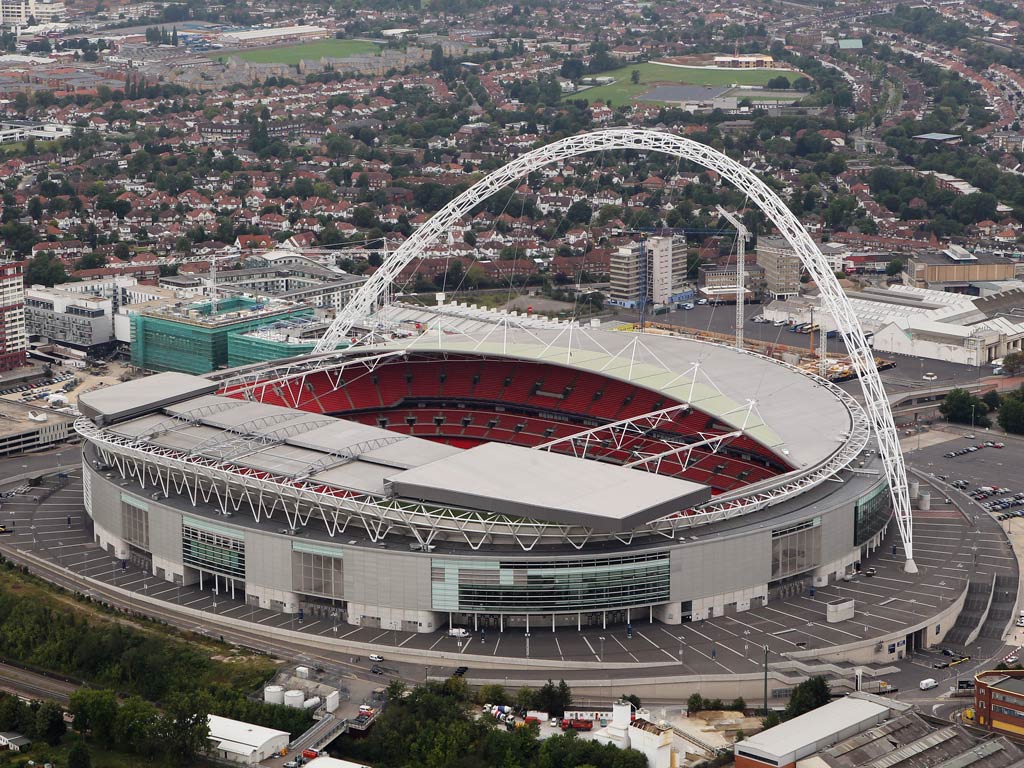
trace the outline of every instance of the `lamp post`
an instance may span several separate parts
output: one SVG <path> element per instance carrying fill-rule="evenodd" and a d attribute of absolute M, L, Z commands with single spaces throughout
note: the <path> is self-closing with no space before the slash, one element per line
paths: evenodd
<path fill-rule="evenodd" d="M 769 647 L 766 642 L 763 647 L 764 652 L 763 679 L 763 691 L 764 713 L 767 718 L 768 712 L 768 661 Z"/>
<path fill-rule="evenodd" d="M 971 406 L 971 430 L 974 431 L 975 421 L 975 410 L 976 404 L 972 403 Z"/>
<path fill-rule="evenodd" d="M 605 636 L 599 636 L 600 647 L 601 649 L 600 656 L 600 660 L 603 664 L 604 656 L 604 650 Z"/>

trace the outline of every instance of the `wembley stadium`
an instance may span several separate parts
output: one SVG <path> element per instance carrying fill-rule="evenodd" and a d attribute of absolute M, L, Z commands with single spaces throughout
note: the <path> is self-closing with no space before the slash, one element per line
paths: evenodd
<path fill-rule="evenodd" d="M 80 398 L 85 503 L 97 544 L 173 583 L 210 586 L 255 606 L 308 615 L 340 611 L 349 624 L 417 632 L 460 626 L 472 629 L 542 626 L 605 626 L 644 619 L 671 625 L 755 609 L 809 584 L 826 584 L 854 570 L 880 543 L 894 517 L 889 485 L 866 412 L 846 391 L 781 362 L 723 345 L 666 335 L 624 333 L 574 325 L 496 325 L 457 332 L 427 324 L 332 352 L 200 376 L 164 373 L 88 393 Z"/>

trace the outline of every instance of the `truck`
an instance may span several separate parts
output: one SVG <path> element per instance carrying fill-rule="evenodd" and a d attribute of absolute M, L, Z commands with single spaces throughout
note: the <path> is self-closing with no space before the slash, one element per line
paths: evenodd
<path fill-rule="evenodd" d="M 524 719 L 524 723 L 528 724 L 531 723 L 535 723 L 539 725 L 542 725 L 547 722 L 549 718 L 548 713 L 545 712 L 528 710 Z"/>
<path fill-rule="evenodd" d="M 580 731 L 590 731 L 593 727 L 593 720 L 574 718 L 563 718 L 561 722 L 561 728 L 564 732 L 570 729 Z"/>
<path fill-rule="evenodd" d="M 311 748 L 306 748 L 301 754 L 304 759 L 311 760 L 317 758 L 320 754 L 319 750 Z"/>
<path fill-rule="evenodd" d="M 448 636 L 458 638 L 465 638 L 469 637 L 469 632 L 467 629 L 459 627 L 448 629 Z"/>

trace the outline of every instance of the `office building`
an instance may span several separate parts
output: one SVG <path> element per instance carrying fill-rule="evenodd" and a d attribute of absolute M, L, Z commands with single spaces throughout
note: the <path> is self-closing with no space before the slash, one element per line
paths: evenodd
<path fill-rule="evenodd" d="M 649 238 L 620 247 L 611 255 L 609 303 L 629 308 L 647 305 L 667 305 L 680 300 L 688 293 L 686 239 L 675 235 Z"/>
<path fill-rule="evenodd" d="M 799 294 L 802 265 L 800 258 L 784 238 L 767 236 L 758 239 L 756 249 L 756 263 L 764 269 L 765 289 L 767 297 L 774 299 L 785 299 Z"/>
<path fill-rule="evenodd" d="M 26 364 L 27 338 L 25 319 L 23 273 L 26 261 L 9 261 L 0 263 L 0 372 L 8 371 Z"/>

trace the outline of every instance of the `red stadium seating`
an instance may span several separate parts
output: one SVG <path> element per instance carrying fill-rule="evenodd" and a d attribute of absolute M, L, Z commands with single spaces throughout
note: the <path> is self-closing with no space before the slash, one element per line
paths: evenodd
<path fill-rule="evenodd" d="M 493 441 L 531 447 L 596 426 L 637 416 L 679 404 L 664 394 L 596 373 L 542 362 L 412 354 L 405 358 L 379 363 L 372 371 L 357 364 L 345 368 L 340 385 L 334 388 L 326 372 L 267 386 L 261 398 L 264 402 L 341 416 L 359 422 L 462 447 Z M 697 448 L 684 471 L 682 454 L 664 457 L 656 471 L 710 485 L 716 494 L 777 475 L 786 470 L 779 459 L 747 436 L 740 436 L 715 453 Z M 712 428 L 713 418 L 697 409 L 675 412 L 652 433 L 628 437 L 619 448 L 593 441 L 588 458 L 621 464 L 669 450 L 658 434 L 685 436 L 723 431 Z"/>

